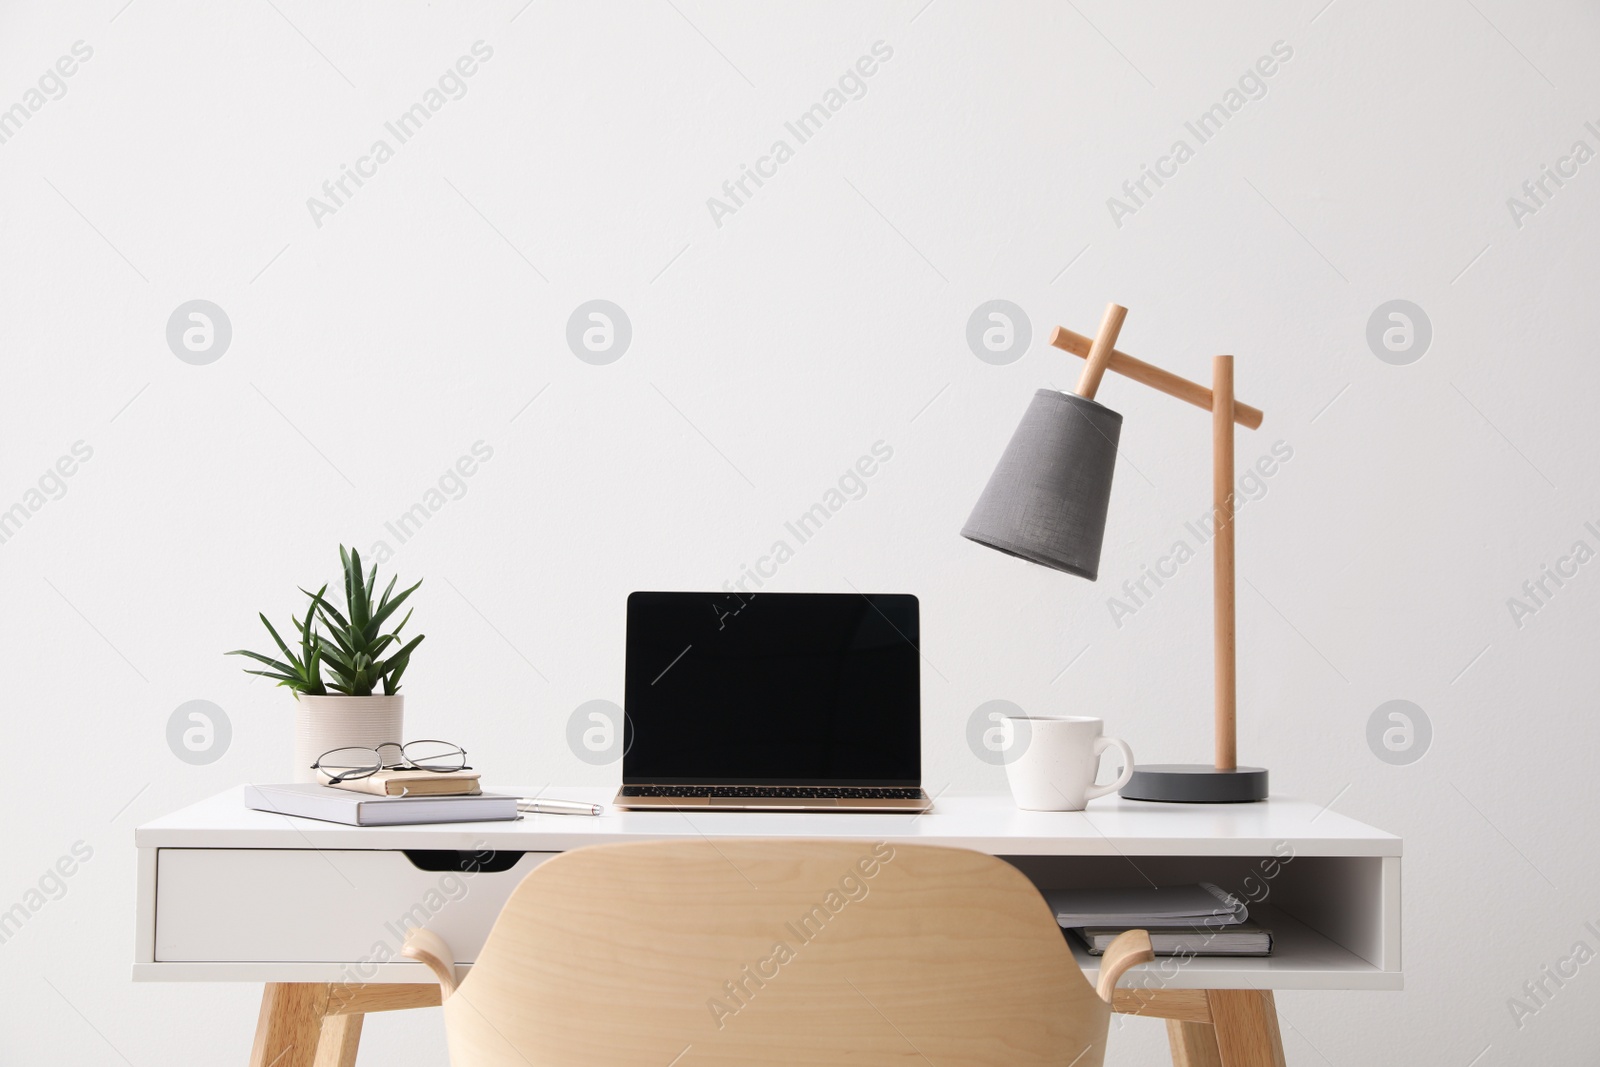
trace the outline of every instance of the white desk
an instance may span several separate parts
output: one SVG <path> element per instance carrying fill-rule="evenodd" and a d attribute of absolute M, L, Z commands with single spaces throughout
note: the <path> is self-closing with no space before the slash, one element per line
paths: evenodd
<path fill-rule="evenodd" d="M 930 814 L 909 815 L 609 811 L 600 817 L 534 815 L 515 822 L 361 828 L 254 812 L 231 790 L 139 827 L 138 915 L 134 978 L 143 981 L 239 981 L 276 983 L 431 987 L 433 979 L 421 964 L 395 960 L 408 923 L 438 930 L 468 966 L 516 882 L 550 855 L 590 844 L 700 836 L 836 838 L 957 846 L 1007 858 L 1042 888 L 1212 882 L 1246 897 L 1277 934 L 1274 954 L 1269 958 L 1160 960 L 1134 971 L 1122 985 L 1157 991 L 1214 990 L 1401 989 L 1400 944 L 1400 839 L 1309 803 L 1279 798 L 1237 807 L 1165 805 L 1106 798 L 1083 813 L 1019 812 L 1007 796 L 940 797 Z M 550 788 L 547 795 L 607 802 L 613 789 Z M 470 875 L 457 872 L 455 853 L 495 856 L 486 868 Z M 1080 964 L 1093 977 L 1096 960 L 1078 949 Z"/>

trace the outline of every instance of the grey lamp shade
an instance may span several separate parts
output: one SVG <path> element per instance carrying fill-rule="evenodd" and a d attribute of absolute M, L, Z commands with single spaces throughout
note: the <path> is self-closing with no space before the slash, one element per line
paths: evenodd
<path fill-rule="evenodd" d="M 1014 556 L 1092 580 L 1096 580 L 1123 416 L 1090 399 L 1042 388 L 1035 395 L 962 531 L 962 536 Z"/>

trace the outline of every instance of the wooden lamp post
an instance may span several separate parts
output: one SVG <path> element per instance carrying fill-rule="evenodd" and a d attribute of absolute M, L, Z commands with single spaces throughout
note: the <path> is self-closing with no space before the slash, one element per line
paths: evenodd
<path fill-rule="evenodd" d="M 1111 303 L 1093 340 L 1057 326 L 1050 343 L 1086 360 L 1075 395 L 1039 389 L 961 534 L 1006 553 L 1095 580 L 1122 417 L 1094 400 L 1105 371 L 1110 370 L 1212 412 L 1214 553 L 1214 759 L 1212 763 L 1138 766 L 1120 794 L 1131 799 L 1182 802 L 1245 802 L 1267 797 L 1268 775 L 1265 769 L 1236 765 L 1236 685 L 1234 424 L 1258 429 L 1264 413 L 1234 399 L 1233 356 L 1213 356 L 1210 389 L 1114 349 L 1127 309 Z"/>

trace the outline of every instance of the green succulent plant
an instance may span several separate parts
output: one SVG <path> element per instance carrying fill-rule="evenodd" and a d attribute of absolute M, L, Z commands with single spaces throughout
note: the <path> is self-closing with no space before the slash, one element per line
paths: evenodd
<path fill-rule="evenodd" d="M 385 624 L 420 585 L 420 581 L 396 595 L 394 577 L 374 603 L 377 577 L 376 565 L 364 576 L 358 551 L 339 546 L 344 578 L 344 612 L 325 599 L 327 584 L 315 593 L 301 589 L 311 600 L 304 617 L 292 618 L 300 640 L 300 654 L 293 652 L 263 613 L 260 617 L 284 658 L 238 649 L 226 654 L 246 656 L 266 666 L 268 670 L 246 670 L 251 674 L 275 679 L 296 694 L 369 696 L 380 687 L 384 695 L 396 694 L 412 653 L 425 635 L 403 641 L 401 633 L 411 616 L 410 609 L 395 627 L 385 631 Z"/>
<path fill-rule="evenodd" d="M 318 594 L 309 594 L 330 642 L 323 647 L 322 663 L 329 676 L 327 688 L 337 693 L 355 696 L 371 695 L 380 682 L 384 695 L 396 693 L 412 652 L 424 638 L 423 634 L 402 643 L 401 632 L 411 616 L 409 609 L 392 631 L 384 632 L 383 625 L 420 585 L 421 581 L 395 595 L 397 577 L 393 577 L 375 605 L 373 598 L 378 568 L 374 565 L 364 579 L 358 551 L 340 546 L 340 556 L 344 571 L 345 609 L 343 614 Z"/>
<path fill-rule="evenodd" d="M 295 694 L 324 695 L 327 691 L 321 677 L 321 667 L 324 651 L 322 639 L 315 631 L 315 615 L 322 594 L 326 589 L 326 585 L 313 597 L 303 622 L 297 617 L 292 618 L 300 637 L 300 653 L 298 657 L 290 650 L 263 612 L 259 617 L 283 655 L 283 660 L 247 650 L 234 650 L 225 654 L 246 656 L 271 668 L 270 670 L 247 670 L 246 673 L 276 679 L 279 685 L 290 688 Z"/>

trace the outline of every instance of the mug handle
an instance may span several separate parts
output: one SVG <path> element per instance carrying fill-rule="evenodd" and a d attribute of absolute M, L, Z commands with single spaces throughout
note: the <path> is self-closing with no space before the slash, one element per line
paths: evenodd
<path fill-rule="evenodd" d="M 1119 789 L 1129 781 L 1135 767 L 1133 755 L 1128 744 L 1120 738 L 1102 736 L 1095 739 L 1093 750 L 1097 758 L 1108 748 L 1115 747 L 1122 757 L 1123 767 L 1115 782 L 1103 785 L 1091 785 L 1086 792 L 1085 800 L 1091 800 L 1111 793 Z"/>

